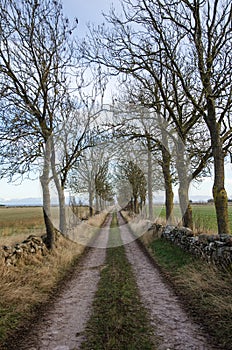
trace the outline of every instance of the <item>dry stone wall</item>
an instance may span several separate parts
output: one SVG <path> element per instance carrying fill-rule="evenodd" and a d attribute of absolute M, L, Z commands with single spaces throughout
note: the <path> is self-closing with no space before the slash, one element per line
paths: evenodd
<path fill-rule="evenodd" d="M 43 237 L 32 235 L 31 235 L 26 239 L 20 243 L 15 244 L 15 246 L 4 246 L 0 247 L 0 255 L 2 262 L 8 266 L 16 266 L 18 262 L 22 259 L 26 259 L 28 257 L 32 255 L 44 255 L 47 253 L 47 249 L 45 244 L 46 236 L 47 235 L 41 236 Z"/>
<path fill-rule="evenodd" d="M 153 238 L 158 236 L 168 240 L 169 241 L 195 256 L 203 259 L 208 262 L 227 269 L 232 267 L 232 236 L 227 234 L 217 235 L 219 234 L 211 235 L 205 234 L 195 235 L 190 229 L 182 227 L 177 227 L 168 225 L 165 227 L 158 224 L 154 224 L 149 228 L 148 232 Z"/>

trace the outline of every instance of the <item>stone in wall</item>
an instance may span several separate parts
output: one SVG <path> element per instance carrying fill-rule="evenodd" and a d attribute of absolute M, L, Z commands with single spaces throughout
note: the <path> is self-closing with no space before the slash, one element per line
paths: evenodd
<path fill-rule="evenodd" d="M 232 236 L 227 234 L 220 235 L 216 234 L 214 235 L 202 234 L 195 236 L 193 232 L 189 229 L 184 227 L 177 227 L 168 225 L 165 227 L 158 224 L 153 224 L 151 229 L 153 237 L 162 237 L 170 241 L 184 250 L 190 253 L 195 256 L 203 259 L 218 266 L 228 269 L 229 267 L 232 268 Z"/>
<path fill-rule="evenodd" d="M 8 246 L 2 246 L 0 249 L 0 253 L 3 263 L 4 263 L 8 266 L 13 265 L 15 266 L 19 260 L 33 254 L 45 255 L 47 251 L 47 249 L 42 237 L 32 235 L 27 238 L 27 239 L 20 243 L 16 243 L 14 247 Z"/>

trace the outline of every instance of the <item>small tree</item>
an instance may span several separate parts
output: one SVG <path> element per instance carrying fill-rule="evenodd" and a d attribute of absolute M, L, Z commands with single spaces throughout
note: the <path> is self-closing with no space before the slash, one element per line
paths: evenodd
<path fill-rule="evenodd" d="M 109 162 L 107 162 L 100 166 L 97 173 L 95 177 L 95 181 L 96 197 L 99 198 L 100 211 L 104 209 L 104 203 L 113 201 L 113 193 L 112 186 L 109 181 Z"/>
<path fill-rule="evenodd" d="M 125 184 L 125 180 L 128 184 L 127 187 L 131 187 L 131 188 L 130 192 L 132 197 L 131 198 L 132 209 L 135 214 L 139 214 L 139 213 L 142 209 L 143 205 L 145 204 L 147 191 L 147 183 L 146 178 L 143 172 L 138 165 L 131 160 L 127 161 L 121 161 L 118 167 L 119 167 L 119 172 L 118 179 L 124 183 Z M 125 185 L 123 187 L 119 186 L 119 190 L 124 188 Z"/>
<path fill-rule="evenodd" d="M 71 169 L 68 179 L 68 185 L 74 193 L 88 193 L 89 209 L 89 215 L 92 216 L 93 214 L 94 203 L 95 203 L 97 212 L 100 208 L 98 202 L 99 196 L 104 200 L 111 201 L 112 197 L 112 190 L 108 174 L 108 168 L 109 162 L 112 156 L 111 149 L 108 144 L 107 139 L 108 135 L 104 136 L 104 131 L 100 132 L 96 132 L 92 134 L 93 140 L 92 147 L 87 147 L 81 154 L 81 156 Z"/>

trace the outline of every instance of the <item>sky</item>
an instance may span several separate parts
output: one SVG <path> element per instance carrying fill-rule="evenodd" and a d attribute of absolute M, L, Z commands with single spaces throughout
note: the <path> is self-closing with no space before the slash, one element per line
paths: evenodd
<path fill-rule="evenodd" d="M 11 201 L 15 199 L 30 198 L 42 198 L 42 193 L 39 181 L 39 179 L 29 180 L 25 179 L 22 184 L 16 183 L 12 184 L 7 183 L 7 180 L 0 180 L 0 204 L 6 201 Z M 210 177 L 205 179 L 199 184 L 193 183 L 190 188 L 190 199 L 195 200 L 206 200 L 212 198 L 212 191 L 213 179 L 214 178 Z M 226 173 L 225 180 L 226 184 L 226 189 L 229 197 L 232 198 L 232 164 L 226 164 Z M 177 200 L 177 188 L 175 190 L 176 195 L 175 200 Z"/>
<path fill-rule="evenodd" d="M 108 12 L 112 3 L 117 9 L 120 9 L 119 0 L 64 0 L 63 4 L 64 14 L 71 19 L 78 18 L 78 24 L 77 33 L 79 37 L 84 37 L 87 31 L 87 23 L 101 24 L 104 19 L 101 12 Z M 24 180 L 21 184 L 17 183 L 17 184 L 8 183 L 7 180 L 0 180 L 0 204 L 1 201 L 24 198 L 41 198 L 42 194 L 39 179 L 35 180 Z M 192 185 L 190 191 L 190 199 L 196 200 L 195 198 L 206 200 L 212 197 L 212 187 L 213 181 L 212 177 L 206 179 L 201 183 Z M 232 164 L 226 164 L 226 189 L 230 198 L 232 198 Z M 177 189 L 175 191 L 177 195 Z"/>
<path fill-rule="evenodd" d="M 104 19 L 102 12 L 106 12 L 106 14 L 112 5 L 117 8 L 120 8 L 120 0 L 63 0 L 63 8 L 65 15 L 71 19 L 78 18 L 78 29 L 77 27 L 78 32 L 82 37 L 87 31 L 87 24 L 90 23 L 101 24 Z"/>
<path fill-rule="evenodd" d="M 76 34 L 81 38 L 84 37 L 87 32 L 87 24 L 90 23 L 101 24 L 104 19 L 102 12 L 108 12 L 112 4 L 116 7 L 119 7 L 119 0 L 63 0 L 63 7 L 64 13 L 71 21 L 78 17 L 78 25 Z M 39 179 L 31 181 L 26 179 L 20 184 L 19 182 L 13 184 L 8 182 L 8 181 L 4 179 L 0 181 L 0 205 L 2 200 L 9 200 L 23 198 L 37 198 L 42 196 L 42 193 L 39 181 Z"/>

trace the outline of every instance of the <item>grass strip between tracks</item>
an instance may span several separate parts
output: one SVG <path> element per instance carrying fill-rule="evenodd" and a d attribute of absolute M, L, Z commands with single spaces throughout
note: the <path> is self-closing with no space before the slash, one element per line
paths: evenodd
<path fill-rule="evenodd" d="M 93 305 L 93 312 L 87 324 L 85 335 L 86 339 L 83 343 L 81 349 L 110 350 L 110 349 L 141 350 L 155 349 L 154 340 L 152 334 L 152 330 L 147 318 L 147 313 L 140 300 L 138 291 L 135 279 L 133 275 L 132 269 L 127 259 L 123 245 L 111 247 L 121 243 L 120 231 L 117 225 L 117 217 L 115 212 L 113 215 L 108 245 L 112 248 L 107 248 L 106 259 L 106 266 L 101 272 L 101 276 Z"/>

